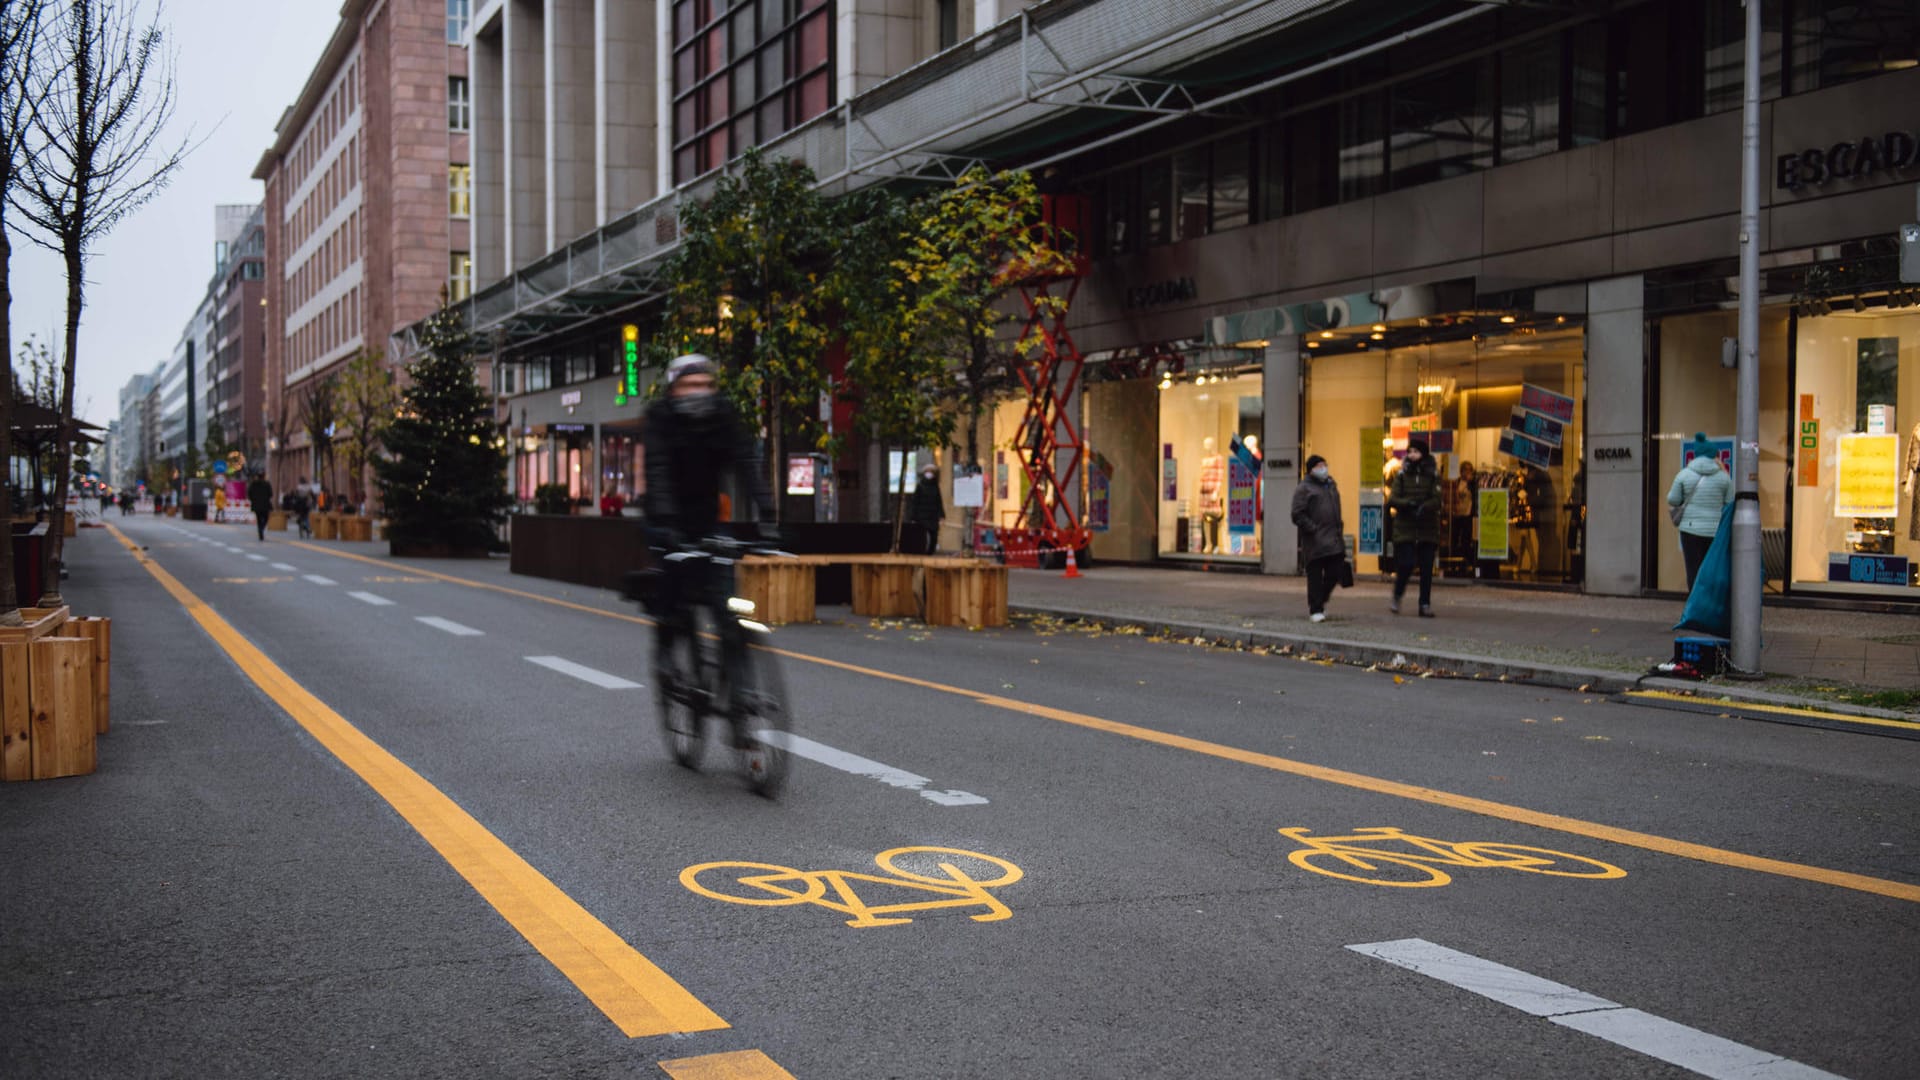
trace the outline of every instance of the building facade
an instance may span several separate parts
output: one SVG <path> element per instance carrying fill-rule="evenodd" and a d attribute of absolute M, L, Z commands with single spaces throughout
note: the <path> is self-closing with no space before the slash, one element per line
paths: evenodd
<path fill-rule="evenodd" d="M 208 431 L 218 429 L 224 440 L 239 447 L 253 465 L 264 465 L 266 454 L 264 382 L 265 372 L 265 226 L 261 205 L 220 209 L 239 211 L 219 223 L 226 227 L 216 248 L 216 267 L 210 290 L 213 300 L 213 321 L 203 354 L 199 380 Z"/>
<path fill-rule="evenodd" d="M 970 163 L 1029 170 L 1076 222 L 1090 269 L 1078 285 L 1067 327 L 1088 363 L 1068 402 L 1085 450 L 1065 497 L 1079 504 L 1098 558 L 1296 573 L 1299 559 L 1284 507 L 1307 454 L 1326 456 L 1343 491 L 1346 527 L 1363 568 L 1384 548 L 1381 490 L 1414 437 L 1432 444 L 1445 471 L 1442 569 L 1453 577 L 1632 594 L 1679 590 L 1685 576 L 1665 501 L 1672 478 L 1695 452 L 1731 458 L 1734 374 L 1719 359 L 1736 321 L 1743 13 L 1739 0 L 1623 0 L 1591 5 L 1381 4 L 1352 0 L 1166 5 L 1140 0 L 1063 0 L 989 13 L 952 47 L 862 84 L 858 60 L 868 4 L 841 3 L 830 24 L 825 109 L 781 134 L 741 120 L 742 55 L 765 45 L 764 27 L 736 38 L 731 20 L 773 13 L 776 32 L 809 15 L 807 4 L 656 8 L 653 135 L 656 196 L 629 212 L 605 200 L 607 155 L 577 173 L 552 146 L 598 146 L 619 127 L 609 105 L 569 144 L 563 84 L 514 81 L 514 13 L 544 9 L 506 2 L 497 73 L 475 41 L 483 287 L 464 308 L 471 327 L 501 342 L 498 391 L 522 455 L 515 484 L 632 473 L 615 383 L 620 323 L 641 323 L 674 236 L 674 202 L 700 194 L 705 170 L 753 139 L 810 164 L 830 194 L 873 183 L 926 183 Z M 1760 489 L 1769 591 L 1867 605 L 1920 600 L 1920 293 L 1898 275 L 1897 230 L 1920 217 L 1920 11 L 1898 0 L 1764 2 Z M 1027 495 L 1017 442 L 1025 403 L 1009 402 L 993 420 L 984 520 L 1012 524 Z M 570 239 L 584 189 L 604 220 Z M 945 5 L 913 7 L 940 35 Z M 514 128 L 512 103 L 546 126 Z M 551 26 L 520 64 L 550 53 Z M 757 67 L 750 100 L 772 101 Z"/>
<path fill-rule="evenodd" d="M 148 463 L 154 459 L 150 442 L 151 396 L 155 383 L 155 375 L 151 373 L 135 374 L 124 384 L 119 395 L 119 450 L 112 482 L 118 487 L 132 489 L 147 481 Z"/>
<path fill-rule="evenodd" d="M 282 489 L 302 476 L 321 479 L 334 489 L 353 486 L 339 465 L 321 452 L 306 421 L 310 397 L 361 349 L 384 351 L 390 334 L 441 306 L 443 295 L 462 297 L 470 290 L 468 225 L 471 203 L 465 49 L 466 0 L 350 0 L 298 98 L 285 113 L 253 176 L 264 182 L 266 373 L 262 392 L 273 482 Z"/>

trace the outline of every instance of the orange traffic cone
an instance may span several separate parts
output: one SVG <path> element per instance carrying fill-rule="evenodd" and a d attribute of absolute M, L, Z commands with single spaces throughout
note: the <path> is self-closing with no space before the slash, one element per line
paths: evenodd
<path fill-rule="evenodd" d="M 1077 565 L 1075 548 L 1069 547 L 1066 552 L 1067 557 L 1063 576 L 1068 579 L 1076 579 L 1082 577 Z"/>

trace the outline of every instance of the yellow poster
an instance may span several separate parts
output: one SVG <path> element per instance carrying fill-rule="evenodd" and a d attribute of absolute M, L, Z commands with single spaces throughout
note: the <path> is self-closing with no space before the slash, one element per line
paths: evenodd
<path fill-rule="evenodd" d="M 1364 427 L 1359 430 L 1360 443 L 1358 452 L 1360 488 L 1377 487 L 1383 483 L 1386 456 L 1383 441 L 1387 435 L 1386 429 L 1375 427 Z"/>
<path fill-rule="evenodd" d="M 1480 489 L 1478 506 L 1479 534 L 1478 558 L 1487 561 L 1503 561 L 1509 557 L 1509 492 L 1504 489 Z"/>
<path fill-rule="evenodd" d="M 1896 514 L 1898 445 L 1898 436 L 1893 434 L 1847 434 L 1837 439 L 1836 486 L 1834 513 L 1836 517 L 1892 517 Z"/>

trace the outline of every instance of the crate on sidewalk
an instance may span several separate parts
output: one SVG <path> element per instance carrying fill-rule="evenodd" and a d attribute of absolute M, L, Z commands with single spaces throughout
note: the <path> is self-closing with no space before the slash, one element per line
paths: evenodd
<path fill-rule="evenodd" d="M 89 637 L 44 636 L 33 640 L 0 642 L 0 780 L 38 780 L 92 773 L 96 767 L 96 724 L 94 641 Z"/>
<path fill-rule="evenodd" d="M 1728 669 L 1728 650 L 1730 646 L 1728 639 L 1713 637 L 1677 637 L 1674 642 L 1674 662 L 1692 665 L 1703 677 L 1724 674 Z"/>

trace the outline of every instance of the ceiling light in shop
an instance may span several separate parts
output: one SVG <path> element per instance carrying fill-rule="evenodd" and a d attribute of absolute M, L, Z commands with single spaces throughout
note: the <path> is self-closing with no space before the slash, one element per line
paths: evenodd
<path fill-rule="evenodd" d="M 1384 340 L 1384 333 L 1377 332 L 1370 334 L 1370 338 L 1375 341 L 1379 341 Z"/>
<path fill-rule="evenodd" d="M 1264 349 L 1271 343 L 1266 339 L 1255 339 L 1233 343 L 1235 348 L 1246 349 Z"/>
<path fill-rule="evenodd" d="M 1502 315 L 1499 321 L 1504 324 L 1512 324 L 1516 322 L 1516 318 L 1511 315 Z"/>
<path fill-rule="evenodd" d="M 1370 328 L 1376 333 L 1382 333 L 1388 328 L 1382 323 L 1376 323 Z"/>
<path fill-rule="evenodd" d="M 1172 383 L 1170 375 L 1164 375 L 1158 384 L 1158 388 L 1163 391 L 1168 390 L 1172 387 Z"/>
<path fill-rule="evenodd" d="M 1417 392 L 1421 394 L 1442 394 L 1447 390 L 1444 384 L 1422 384 L 1417 387 Z"/>
<path fill-rule="evenodd" d="M 1323 330 L 1320 334 L 1321 339 L 1331 339 L 1335 336 L 1332 330 Z"/>
<path fill-rule="evenodd" d="M 1320 347 L 1320 341 L 1307 341 L 1307 347 L 1311 349 L 1316 349 Z"/>

